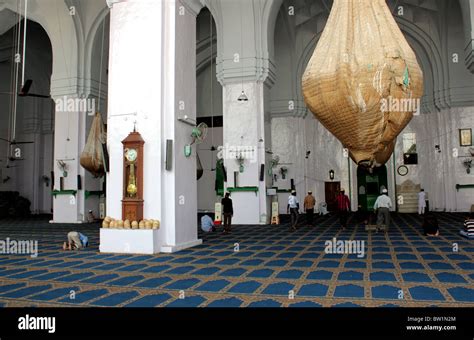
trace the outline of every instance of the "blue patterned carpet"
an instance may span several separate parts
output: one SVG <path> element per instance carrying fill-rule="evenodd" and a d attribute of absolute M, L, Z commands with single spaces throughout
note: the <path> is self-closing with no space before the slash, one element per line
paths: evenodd
<path fill-rule="evenodd" d="M 458 231 L 462 225 L 462 214 L 439 214 L 441 237 L 428 239 L 422 235 L 419 218 L 415 215 L 392 214 L 393 224 L 388 234 L 366 232 L 362 226 L 350 222 L 348 230 L 340 231 L 336 217 L 319 219 L 315 228 L 301 226 L 297 232 L 289 233 L 286 226 L 236 226 L 230 236 L 219 233 L 202 235 L 203 245 L 174 254 L 144 255 L 119 255 L 98 253 L 98 225 L 50 225 L 44 217 L 18 221 L 8 220 L 0 221 L 0 239 L 39 240 L 39 255 L 36 259 L 26 255 L 0 255 L 0 306 L 57 306 L 196 307 L 310 307 L 395 306 L 412 307 L 435 306 L 474 306 L 474 242 L 460 237 Z M 366 240 L 366 256 L 361 259 L 354 255 L 324 253 L 324 242 L 333 238 Z M 91 245 L 88 249 L 77 252 L 65 252 L 59 249 L 70 230 L 77 230 L 89 235 Z M 453 244 L 457 244 L 459 251 L 453 251 Z M 239 243 L 239 251 L 235 251 L 235 243 Z"/>

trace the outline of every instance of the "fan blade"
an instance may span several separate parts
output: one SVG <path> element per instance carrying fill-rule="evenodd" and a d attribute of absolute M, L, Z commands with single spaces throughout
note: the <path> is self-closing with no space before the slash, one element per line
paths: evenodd
<path fill-rule="evenodd" d="M 32 97 L 43 98 L 48 99 L 52 97 L 49 95 L 44 95 L 29 93 L 31 86 L 33 81 L 30 79 L 28 79 L 18 94 L 21 97 Z"/>
<path fill-rule="evenodd" d="M 18 142 L 13 141 L 9 144 L 13 145 L 24 144 L 32 144 L 36 143 L 34 141 Z"/>
<path fill-rule="evenodd" d="M 21 97 L 33 97 L 40 98 L 49 99 L 52 97 L 48 95 L 31 94 L 24 94 L 20 92 L 18 95 Z"/>
<path fill-rule="evenodd" d="M 27 79 L 20 91 L 19 95 L 21 96 L 25 96 L 28 95 L 30 89 L 33 81 L 31 79 Z"/>

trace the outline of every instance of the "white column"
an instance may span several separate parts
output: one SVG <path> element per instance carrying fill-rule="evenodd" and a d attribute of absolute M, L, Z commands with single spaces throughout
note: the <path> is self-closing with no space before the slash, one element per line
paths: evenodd
<path fill-rule="evenodd" d="M 53 188 L 56 195 L 53 196 L 53 223 L 82 223 L 87 219 L 87 215 L 85 211 L 84 192 L 84 186 L 80 190 L 78 186 L 78 175 L 80 175 L 84 185 L 85 170 L 80 165 L 80 156 L 85 144 L 86 134 L 86 111 L 77 111 L 78 103 L 81 99 L 77 93 L 66 94 L 58 92 L 52 95 L 56 104 L 55 117 L 54 156 L 54 184 Z M 64 169 L 59 166 L 59 161 L 66 165 Z M 62 177 L 63 187 L 61 188 L 61 179 Z"/>
<path fill-rule="evenodd" d="M 266 189 L 272 184 L 268 174 L 271 156 L 264 151 L 271 148 L 271 127 L 269 97 L 269 90 L 275 81 L 275 76 L 272 52 L 273 31 L 269 32 L 269 16 L 265 9 L 272 7 L 264 1 L 256 1 L 246 5 L 243 1 L 222 1 L 219 5 L 220 18 L 216 18 L 218 38 L 218 55 L 216 61 L 217 78 L 223 87 L 223 144 L 227 158 L 223 161 L 227 171 L 227 180 L 226 187 L 236 189 L 232 194 L 234 210 L 233 224 L 265 224 L 270 222 L 271 212 L 271 197 L 266 195 Z M 236 156 L 227 150 L 254 148 L 255 152 L 244 161 L 244 171 L 240 172 Z M 243 90 L 249 101 L 237 101 Z M 243 187 L 256 187 L 258 191 L 241 191 Z M 264 173 L 262 182 L 259 175 L 264 164 Z M 237 177 L 237 189 L 234 179 L 235 172 Z"/>
<path fill-rule="evenodd" d="M 110 171 L 107 177 L 107 215 L 117 219 L 121 219 L 121 206 L 123 179 L 123 153 L 121 141 L 133 130 L 134 121 L 145 142 L 144 149 L 144 219 L 158 219 L 162 222 L 159 232 L 160 248 L 154 251 L 172 252 L 201 243 L 197 238 L 197 217 L 196 164 L 195 149 L 191 158 L 184 157 L 184 145 L 191 142 L 191 126 L 178 122 L 177 118 L 185 115 L 195 119 L 196 93 L 195 78 L 195 14 L 186 9 L 184 11 L 179 2 L 169 1 L 143 1 L 139 2 L 116 2 L 111 10 L 110 40 L 108 116 L 108 145 L 110 157 Z M 170 172 L 165 168 L 166 152 L 166 143 L 168 139 L 173 141 L 172 163 Z"/>
<path fill-rule="evenodd" d="M 225 157 L 224 162 L 227 172 L 227 188 L 257 187 L 257 191 L 236 191 L 232 193 L 234 212 L 233 224 L 248 224 L 269 223 L 269 200 L 266 194 L 266 190 L 268 178 L 268 168 L 269 162 L 266 161 L 266 145 L 270 145 L 269 134 L 269 123 L 265 123 L 265 111 L 264 98 L 265 84 L 258 82 L 246 82 L 243 87 L 249 101 L 237 101 L 242 91 L 242 84 L 226 84 L 223 88 L 223 102 L 224 122 L 223 133 Z M 243 163 L 243 172 L 240 172 L 239 163 L 235 158 L 240 153 L 245 159 Z M 260 181 L 261 164 L 265 164 L 264 179 Z M 235 177 L 238 183 L 234 182 Z"/>

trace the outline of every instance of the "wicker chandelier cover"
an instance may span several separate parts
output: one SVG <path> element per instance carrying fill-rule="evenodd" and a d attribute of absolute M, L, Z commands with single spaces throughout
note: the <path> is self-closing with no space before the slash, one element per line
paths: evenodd
<path fill-rule="evenodd" d="M 386 163 L 392 154 L 397 136 L 409 122 L 418 108 L 423 91 L 423 76 L 415 55 L 403 35 L 384 0 L 334 0 L 333 6 L 324 30 L 303 76 L 302 83 L 303 94 L 306 104 L 320 122 L 341 141 L 344 147 L 348 149 L 351 157 L 357 164 L 373 167 Z"/>

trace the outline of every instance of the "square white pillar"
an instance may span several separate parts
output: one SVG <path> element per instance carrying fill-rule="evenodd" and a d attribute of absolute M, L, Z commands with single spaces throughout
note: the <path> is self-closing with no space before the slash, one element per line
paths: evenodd
<path fill-rule="evenodd" d="M 196 108 L 196 73 L 195 69 L 196 27 L 195 16 L 187 12 L 180 16 L 178 3 L 170 1 L 145 1 L 141 2 L 122 2 L 114 4 L 111 15 L 109 73 L 109 86 L 108 145 L 110 157 L 110 171 L 107 178 L 107 215 L 121 220 L 121 203 L 123 192 L 123 149 L 121 141 L 133 130 L 134 124 L 144 140 L 144 219 L 160 219 L 161 227 L 152 235 L 160 240 L 152 246 L 159 244 L 159 251 L 169 252 L 176 251 L 201 243 L 197 236 L 197 188 L 195 146 L 191 157 L 186 158 L 183 152 L 185 144 L 191 143 L 191 126 L 179 122 L 178 118 L 185 115 L 194 120 Z M 173 142 L 170 167 L 166 169 L 166 145 L 168 139 Z M 105 244 L 118 235 L 103 231 L 104 249 L 110 249 Z M 144 234 L 132 240 L 139 243 L 141 237 L 149 239 L 153 236 Z M 130 249 L 138 249 L 130 244 Z"/>

